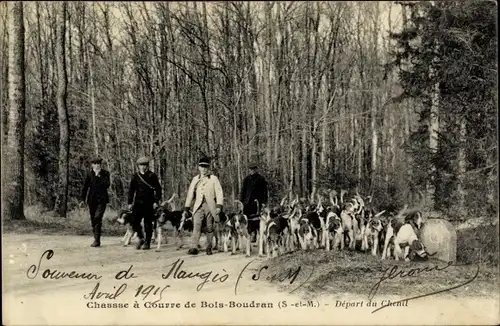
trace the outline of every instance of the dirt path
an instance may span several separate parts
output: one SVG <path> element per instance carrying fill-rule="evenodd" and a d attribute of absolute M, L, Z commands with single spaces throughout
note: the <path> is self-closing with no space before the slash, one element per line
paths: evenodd
<path fill-rule="evenodd" d="M 47 307 L 47 311 L 40 311 L 47 315 L 49 310 L 66 307 L 50 317 L 62 320 L 70 311 L 86 313 L 89 318 L 91 310 L 86 306 L 87 302 L 115 302 L 132 304 L 138 302 L 143 312 L 145 302 L 177 302 L 185 305 L 187 301 L 201 305 L 202 301 L 206 301 L 207 307 L 215 307 L 222 303 L 226 308 L 230 301 L 241 302 L 251 301 L 276 303 L 277 289 L 265 281 L 263 271 L 261 280 L 253 281 L 252 277 L 257 271 L 261 261 L 256 254 L 251 258 L 246 258 L 243 254 L 233 255 L 215 252 L 211 257 L 202 252 L 196 256 L 187 256 L 187 249 L 178 250 L 172 245 L 164 245 L 158 253 L 155 248 L 148 251 L 136 250 L 133 245 L 126 247 L 121 246 L 119 237 L 103 237 L 101 248 L 90 248 L 90 237 L 74 236 L 64 236 L 16 235 L 6 234 L 3 241 L 4 290 L 6 306 L 12 305 L 10 311 L 20 309 L 24 306 Z M 101 277 L 99 280 L 73 279 L 57 279 L 43 278 L 43 272 L 47 269 L 68 272 L 75 271 L 79 273 L 94 273 Z M 89 298 L 91 292 L 99 282 L 99 291 L 114 293 L 122 284 L 126 284 L 125 291 L 114 300 Z M 174 278 L 173 271 L 167 279 L 162 279 L 162 274 L 167 275 L 175 262 L 178 267 L 183 260 L 178 272 L 182 270 L 188 273 L 205 275 L 192 278 Z M 127 270 L 131 267 L 130 271 L 135 277 L 125 280 L 115 280 L 116 273 Z M 31 316 L 23 316 L 34 323 L 43 317 L 31 312 Z M 49 260 L 47 253 L 41 258 L 47 249 L 53 250 L 53 255 Z M 293 295 L 287 295 L 287 300 L 299 298 Z M 146 297 L 148 285 L 154 287 Z M 133 310 L 116 308 L 122 313 Z M 148 309 L 148 313 L 166 309 Z M 103 322 L 92 317 L 90 322 Z M 37 275 L 33 265 L 39 266 Z M 142 292 L 138 290 L 142 285 Z M 105 309 L 109 312 L 113 309 Z"/>
<path fill-rule="evenodd" d="M 308 302 L 299 298 L 295 293 L 281 292 L 264 278 L 273 274 L 271 270 L 262 270 L 258 280 L 254 280 L 258 274 L 259 267 L 263 260 L 257 257 L 256 250 L 250 259 L 241 254 L 232 256 L 226 253 L 216 253 L 210 257 L 203 253 L 197 256 L 189 256 L 186 249 L 178 251 L 171 245 L 164 246 L 160 252 L 136 250 L 133 246 L 123 248 L 118 237 L 104 237 L 101 248 L 90 248 L 90 237 L 74 236 L 7 235 L 3 236 L 4 324 L 77 324 L 81 325 L 102 324 L 261 324 L 368 323 L 399 324 L 410 315 L 419 315 L 417 324 L 442 322 L 449 323 L 449 317 L 460 318 L 469 323 L 485 317 L 492 318 L 492 309 L 499 310 L 496 302 L 467 302 L 463 301 L 447 302 L 444 307 L 451 310 L 448 314 L 436 302 L 436 298 L 412 303 L 409 308 L 385 309 L 376 314 L 371 314 L 372 309 L 366 306 L 356 308 L 334 307 L 339 302 L 361 302 L 360 298 L 347 293 L 334 293 L 326 298 L 313 301 L 314 307 L 307 307 Z M 96 273 L 100 280 L 42 278 L 46 269 L 68 272 Z M 121 286 L 124 291 L 114 299 L 89 297 L 98 282 L 100 292 L 115 293 Z M 95 303 L 108 303 L 129 304 L 128 308 L 94 308 Z M 179 308 L 145 307 L 146 302 L 179 304 Z M 136 278 L 116 280 L 115 276 L 118 272 L 130 269 Z M 273 308 L 238 308 L 231 305 L 264 303 Z M 307 278 L 307 265 L 302 271 L 295 284 L 286 287 L 291 290 Z M 179 265 L 183 261 L 175 279 L 172 272 L 166 280 L 161 275 L 167 275 L 175 262 Z M 198 277 L 182 279 L 179 271 L 204 274 L 203 278 Z M 53 255 L 48 261 L 47 251 L 53 249 Z M 153 287 L 150 293 L 145 295 L 147 286 Z M 185 308 L 188 303 L 197 307 Z M 144 292 L 137 293 L 141 285 Z M 132 307 L 137 302 L 139 308 Z M 287 307 L 282 306 L 285 300 Z"/>

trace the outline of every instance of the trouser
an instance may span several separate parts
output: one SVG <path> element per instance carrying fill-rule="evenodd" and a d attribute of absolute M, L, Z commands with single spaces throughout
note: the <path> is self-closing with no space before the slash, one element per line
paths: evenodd
<path fill-rule="evenodd" d="M 207 246 L 207 248 L 212 248 L 213 235 L 214 227 L 214 219 L 206 202 L 204 202 L 196 211 L 193 216 L 193 225 L 192 244 L 192 248 L 198 248 L 199 240 L 201 236 L 201 227 L 204 219 L 206 219 Z"/>
<path fill-rule="evenodd" d="M 106 207 L 106 203 L 90 203 L 89 206 L 89 210 L 91 222 L 92 227 L 95 240 L 99 242 L 100 241 L 102 222 L 103 217 Z"/>
<path fill-rule="evenodd" d="M 249 218 L 253 218 L 255 214 L 257 214 L 259 210 L 258 203 L 253 200 L 248 203 L 243 204 L 243 214 L 244 214 Z M 254 221 L 249 221 L 249 231 L 255 229 L 255 224 L 257 223 Z M 252 232 L 252 242 L 256 242 L 256 232 Z M 260 202 L 259 205 L 261 205 Z M 259 223 L 259 221 L 256 222 Z"/>
<path fill-rule="evenodd" d="M 258 213 L 258 207 L 257 202 L 256 202 L 253 200 L 248 203 L 245 203 L 243 206 L 243 215 L 244 213 L 247 217 L 250 216 L 254 215 Z"/>
<path fill-rule="evenodd" d="M 148 244 L 150 244 L 152 236 L 153 230 L 153 224 L 155 217 L 153 206 L 154 204 L 138 203 L 135 204 L 133 209 L 134 221 L 132 226 L 134 232 L 136 232 L 139 239 L 143 240 L 144 236 L 142 228 L 141 223 L 144 219 L 145 241 Z"/>

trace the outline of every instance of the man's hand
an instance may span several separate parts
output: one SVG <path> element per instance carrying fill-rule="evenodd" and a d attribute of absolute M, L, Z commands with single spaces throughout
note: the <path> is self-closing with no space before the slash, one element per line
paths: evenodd
<path fill-rule="evenodd" d="M 153 209 L 157 209 L 159 207 L 157 203 L 153 203 Z"/>
<path fill-rule="evenodd" d="M 128 210 L 132 210 L 133 205 L 131 204 L 128 205 Z"/>
<path fill-rule="evenodd" d="M 188 215 L 188 212 L 185 210 L 184 210 L 181 216 L 181 221 L 179 226 L 178 231 L 181 231 L 183 228 L 184 223 Z"/>

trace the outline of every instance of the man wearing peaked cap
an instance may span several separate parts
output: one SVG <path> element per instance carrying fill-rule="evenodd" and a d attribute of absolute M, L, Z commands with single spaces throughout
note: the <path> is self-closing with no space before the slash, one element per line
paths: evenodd
<path fill-rule="evenodd" d="M 154 172 L 149 170 L 149 159 L 142 155 L 137 161 L 139 171 L 132 176 L 128 194 L 128 208 L 133 211 L 134 221 L 132 226 L 139 238 L 136 249 L 150 250 L 150 245 L 153 232 L 153 224 L 155 216 L 154 210 L 157 208 L 162 196 L 162 190 L 157 176 Z M 145 239 L 143 232 L 141 222 L 144 219 Z"/>
<path fill-rule="evenodd" d="M 194 177 L 191 182 L 188 191 L 183 215 L 183 219 L 185 219 L 189 210 L 192 206 L 193 218 L 193 230 L 191 247 L 187 253 L 194 255 L 198 254 L 198 245 L 201 234 L 201 226 L 204 219 L 206 219 L 207 245 L 206 251 L 207 255 L 212 255 L 212 246 L 214 227 L 214 221 L 218 221 L 223 205 L 223 192 L 218 177 L 209 173 L 210 159 L 206 157 L 202 157 L 198 163 L 199 174 Z"/>
<path fill-rule="evenodd" d="M 100 245 L 101 230 L 103 217 L 109 198 L 107 190 L 110 185 L 110 176 L 109 172 L 101 168 L 102 158 L 96 157 L 91 160 L 92 167 L 87 173 L 81 195 L 82 201 L 88 204 L 92 228 L 93 229 L 94 241 L 91 245 L 93 247 L 99 247 Z"/>
<path fill-rule="evenodd" d="M 248 166 L 250 171 L 249 175 L 247 175 L 243 181 L 242 187 L 240 193 L 240 200 L 243 204 L 243 212 L 246 216 L 250 218 L 259 212 L 263 204 L 267 204 L 268 198 L 268 187 L 267 182 L 263 176 L 257 172 L 258 163 L 253 160 Z M 255 237 L 251 240 L 255 242 Z"/>
<path fill-rule="evenodd" d="M 148 165 L 149 163 L 149 159 L 147 157 L 143 156 L 138 158 L 137 163 L 139 166 L 142 165 Z"/>

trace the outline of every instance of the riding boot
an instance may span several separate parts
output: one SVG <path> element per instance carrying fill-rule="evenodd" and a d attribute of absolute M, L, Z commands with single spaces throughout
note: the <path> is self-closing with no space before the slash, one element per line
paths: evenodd
<path fill-rule="evenodd" d="M 146 231 L 146 235 L 144 244 L 142 245 L 142 249 L 144 250 L 148 250 L 150 249 L 150 245 L 152 236 L 151 233 Z"/>
<path fill-rule="evenodd" d="M 95 225 L 92 225 L 92 233 L 94 237 L 94 241 L 91 245 L 91 247 L 95 247 Z"/>
<path fill-rule="evenodd" d="M 91 247 L 99 247 L 100 245 L 101 226 L 101 225 L 98 224 L 93 227 L 94 241 L 91 245 Z"/>
<path fill-rule="evenodd" d="M 137 242 L 136 247 L 137 250 L 141 249 L 145 242 L 144 239 L 144 235 L 142 229 L 143 228 L 141 228 L 133 230 L 137 233 L 137 237 L 139 241 Z"/>
<path fill-rule="evenodd" d="M 207 232 L 206 237 L 207 241 L 206 252 L 207 255 L 212 255 L 213 236 L 213 232 Z"/>
<path fill-rule="evenodd" d="M 153 229 L 153 224 L 152 222 L 145 219 L 144 220 L 145 238 L 145 242 L 142 247 L 143 250 L 147 250 L 151 248 L 150 247 L 152 236 Z"/>

